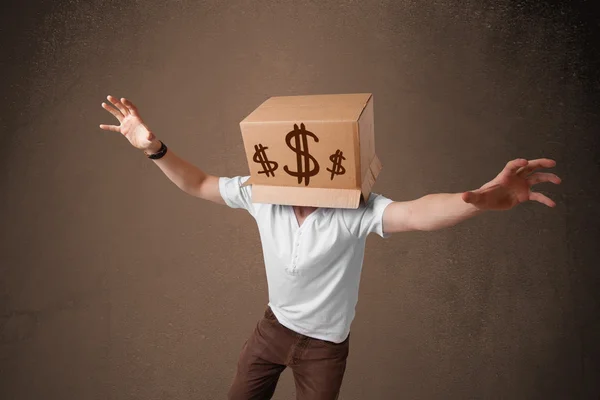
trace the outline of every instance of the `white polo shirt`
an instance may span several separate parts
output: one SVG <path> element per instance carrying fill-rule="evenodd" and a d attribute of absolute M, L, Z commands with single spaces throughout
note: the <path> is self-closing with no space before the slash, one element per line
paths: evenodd
<path fill-rule="evenodd" d="M 269 305 L 280 323 L 293 331 L 315 338 L 340 343 L 346 339 L 355 315 L 366 240 L 368 233 L 375 233 L 383 237 L 390 236 L 383 233 L 382 217 L 385 207 L 393 201 L 373 192 L 365 205 L 362 201 L 358 209 L 319 208 L 308 216 L 300 227 L 292 206 L 252 203 L 251 186 L 241 186 L 249 177 L 238 177 L 231 178 L 222 177 L 219 181 L 220 192 L 228 207 L 246 209 L 257 222 L 264 256 L 269 296 Z"/>

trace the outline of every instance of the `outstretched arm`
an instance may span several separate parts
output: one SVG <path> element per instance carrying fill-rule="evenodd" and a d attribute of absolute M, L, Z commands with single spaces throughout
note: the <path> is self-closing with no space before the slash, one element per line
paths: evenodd
<path fill-rule="evenodd" d="M 467 219 L 480 214 L 487 210 L 508 210 L 519 204 L 530 200 L 537 201 L 550 207 L 554 207 L 555 203 L 543 194 L 530 191 L 533 185 L 544 182 L 560 183 L 562 179 L 551 173 L 532 172 L 540 168 L 551 168 L 557 164 L 552 160 L 546 159 L 540 159 L 529 161 L 522 159 L 517 159 L 508 162 L 504 169 L 492 180 L 476 190 L 461 193 L 447 194 L 430 194 L 416 200 L 403 202 L 394 202 L 387 207 L 383 216 L 383 228 L 385 233 L 391 233 L 416 230 L 423 231 L 433 231 L 453 226 Z"/>
<path fill-rule="evenodd" d="M 208 174 L 175 154 L 170 147 L 164 156 L 153 161 L 172 182 L 183 191 L 191 195 L 220 204 L 225 204 L 219 190 L 219 178 Z M 119 122 L 120 126 L 100 124 L 101 129 L 113 131 L 123 134 L 135 148 L 142 150 L 148 155 L 157 153 L 161 147 L 161 142 L 148 128 L 142 120 L 136 106 L 130 101 L 124 98 L 118 99 L 111 96 L 106 97 L 112 105 L 102 103 L 102 107 L 115 116 Z"/>

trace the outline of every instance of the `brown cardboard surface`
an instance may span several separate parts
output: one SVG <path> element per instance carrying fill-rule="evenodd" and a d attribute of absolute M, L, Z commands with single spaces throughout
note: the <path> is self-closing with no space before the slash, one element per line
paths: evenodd
<path fill-rule="evenodd" d="M 374 172 L 369 172 L 375 156 L 373 124 L 373 96 L 369 94 L 340 94 L 330 95 L 277 96 L 269 98 L 240 123 L 245 150 L 251 177 L 244 185 L 254 185 L 253 198 L 254 202 L 307 206 L 354 208 L 359 206 L 361 193 L 367 199 L 381 166 Z"/>
<path fill-rule="evenodd" d="M 352 121 L 356 121 L 359 117 L 368 101 L 372 98 L 372 94 L 368 93 L 349 93 L 347 94 L 325 94 L 282 96 L 273 96 L 268 99 L 242 121 L 244 123 L 256 122 L 261 123 L 272 121 L 309 120 L 320 120 L 325 119 L 329 120 Z"/>
<path fill-rule="evenodd" d="M 374 185 L 376 180 L 380 173 L 383 167 L 381 162 L 377 156 L 375 155 L 372 160 L 368 167 L 365 171 L 362 182 L 362 187 L 361 192 L 364 199 L 367 200 L 369 199 L 371 191 Z"/>
<path fill-rule="evenodd" d="M 360 185 L 363 198 L 367 200 L 378 176 L 383 167 L 381 162 L 375 152 L 374 123 L 374 98 L 365 106 L 358 122 L 358 134 L 360 146 L 360 151 L 358 155 L 360 158 Z"/>
<path fill-rule="evenodd" d="M 355 123 L 349 122 L 334 123 L 327 121 L 319 121 L 314 123 L 296 124 L 291 122 L 281 123 L 253 124 L 244 127 L 243 139 L 251 177 L 251 183 L 264 184 L 275 186 L 323 187 L 352 189 L 358 186 L 358 177 L 357 161 L 354 157 L 353 153 L 356 142 L 353 136 L 353 128 Z M 300 169 L 309 170 L 315 169 L 315 160 L 318 165 L 318 173 L 308 177 L 308 185 L 306 184 L 307 178 L 298 183 L 298 177 L 290 175 L 284 170 L 298 171 L 298 155 L 290 149 L 286 141 L 286 136 L 295 130 L 296 125 L 300 131 L 302 126 L 309 132 L 306 143 L 308 150 L 308 169 L 304 164 L 307 160 L 300 158 L 302 164 Z M 341 150 L 345 159 L 341 162 L 346 172 L 342 175 L 336 175 L 331 180 L 331 172 L 326 170 L 333 167 L 329 157 L 337 151 Z M 269 173 L 260 173 L 265 170 L 262 163 L 254 161 L 257 150 L 261 145 L 264 149 L 263 160 L 267 163 L 276 163 L 276 169 Z M 295 140 L 291 139 L 292 146 L 296 146 Z M 316 135 L 318 142 L 313 138 L 311 134 Z M 300 146 L 304 145 L 300 140 Z"/>

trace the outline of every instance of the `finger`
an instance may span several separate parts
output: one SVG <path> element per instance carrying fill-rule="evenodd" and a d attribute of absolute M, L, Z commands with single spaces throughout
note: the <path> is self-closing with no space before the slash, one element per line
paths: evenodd
<path fill-rule="evenodd" d="M 116 106 L 123 115 L 123 116 L 127 116 L 129 113 L 129 112 L 125 106 L 121 103 L 121 101 L 112 96 L 108 95 L 107 98 L 114 106 Z"/>
<path fill-rule="evenodd" d="M 100 124 L 100 128 L 104 130 L 107 130 L 116 132 L 120 132 L 119 127 L 114 125 L 110 125 Z"/>
<path fill-rule="evenodd" d="M 124 117 L 123 114 L 118 110 L 110 105 L 107 104 L 103 102 L 101 106 L 112 114 L 117 118 L 119 122 L 123 122 L 122 121 Z"/>
<path fill-rule="evenodd" d="M 531 192 L 529 198 L 529 200 L 537 201 L 550 207 L 555 207 L 556 203 L 546 196 L 538 192 Z"/>
<path fill-rule="evenodd" d="M 121 101 L 127 108 L 131 114 L 135 116 L 139 116 L 139 114 L 137 108 L 132 102 L 125 98 L 122 98 Z"/>
<path fill-rule="evenodd" d="M 555 166 L 556 162 L 551 159 L 544 158 L 540 159 L 530 160 L 527 166 L 518 171 L 518 174 L 522 176 L 526 176 L 530 174 L 537 169 L 544 168 L 551 168 Z"/>
<path fill-rule="evenodd" d="M 506 164 L 506 165 L 503 171 L 504 172 L 510 174 L 516 174 L 518 170 L 528 165 L 528 161 L 525 159 L 515 159 L 510 161 Z"/>
<path fill-rule="evenodd" d="M 559 184 L 561 183 L 561 179 L 556 175 L 551 173 L 539 173 L 539 172 L 531 175 L 527 178 L 528 184 L 533 185 L 546 182 L 550 182 L 555 184 Z"/>

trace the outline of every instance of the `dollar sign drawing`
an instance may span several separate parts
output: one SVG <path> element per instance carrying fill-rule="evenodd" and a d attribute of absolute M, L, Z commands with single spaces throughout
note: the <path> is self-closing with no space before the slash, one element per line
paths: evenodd
<path fill-rule="evenodd" d="M 299 185 L 304 178 L 306 187 L 309 185 L 310 177 L 316 175 L 319 171 L 319 165 L 317 161 L 308 151 L 308 142 L 307 137 L 310 136 L 317 142 L 319 141 L 318 137 L 313 133 L 305 129 L 305 126 L 302 122 L 299 129 L 298 125 L 294 123 L 294 130 L 289 132 L 286 137 L 286 143 L 297 155 L 297 171 L 290 171 L 287 165 L 284 168 L 285 172 L 292 176 L 297 176 Z M 311 170 L 311 159 L 314 167 Z M 292 143 L 292 139 L 294 139 L 295 147 Z"/>
<path fill-rule="evenodd" d="M 342 175 L 346 172 L 345 168 L 341 165 L 342 160 L 345 160 L 345 158 L 342 151 L 338 149 L 335 153 L 330 156 L 330 159 L 333 163 L 332 169 L 327 168 L 327 171 L 331 172 L 331 180 L 333 180 L 334 176 L 337 175 Z"/>
<path fill-rule="evenodd" d="M 273 161 L 269 161 L 266 155 L 265 150 L 269 148 L 264 146 L 260 144 L 254 146 L 255 150 L 255 153 L 253 157 L 253 161 L 261 164 L 263 170 L 258 172 L 259 174 L 264 173 L 268 178 L 271 173 L 271 176 L 275 176 L 274 172 L 278 167 L 278 163 Z"/>

